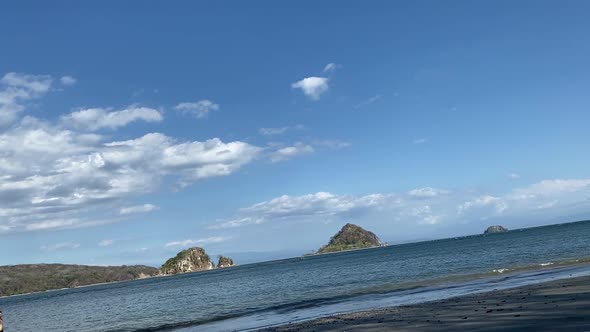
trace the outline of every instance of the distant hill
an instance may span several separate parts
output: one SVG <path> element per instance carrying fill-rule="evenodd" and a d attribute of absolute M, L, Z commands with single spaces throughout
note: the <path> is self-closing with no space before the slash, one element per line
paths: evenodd
<path fill-rule="evenodd" d="M 93 266 L 77 265 L 55 264 L 24 264 L 22 265 L 0 266 L 0 296 L 4 296 L 43 291 L 54 289 L 68 288 L 93 284 L 110 282 L 123 281 L 152 276 L 158 274 L 158 269 L 151 267 L 138 265 L 132 266 Z"/>
<path fill-rule="evenodd" d="M 328 244 L 320 248 L 317 253 L 319 254 L 324 253 L 336 252 L 340 251 L 376 247 L 381 246 L 382 244 L 378 237 L 373 233 L 362 228 L 363 227 L 348 223 L 341 228 L 342 229 L 331 238 Z"/>

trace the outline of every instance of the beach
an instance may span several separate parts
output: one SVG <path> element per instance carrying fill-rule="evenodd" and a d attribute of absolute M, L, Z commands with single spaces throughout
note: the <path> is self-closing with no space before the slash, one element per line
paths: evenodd
<path fill-rule="evenodd" d="M 426 303 L 336 315 L 299 323 L 258 330 L 260 332 L 272 332 L 313 331 L 317 332 L 332 331 L 414 331 L 459 331 L 463 330 L 474 331 L 521 331 L 525 330 L 544 331 L 590 331 L 590 276 L 564 279 L 504 290 L 475 294 Z"/>

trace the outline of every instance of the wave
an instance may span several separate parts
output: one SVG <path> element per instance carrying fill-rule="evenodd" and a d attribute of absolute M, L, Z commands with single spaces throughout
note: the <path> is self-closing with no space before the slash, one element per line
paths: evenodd
<path fill-rule="evenodd" d="M 503 273 L 511 270 L 506 268 L 502 268 L 500 269 L 496 269 L 492 270 L 492 272 L 499 273 Z"/>

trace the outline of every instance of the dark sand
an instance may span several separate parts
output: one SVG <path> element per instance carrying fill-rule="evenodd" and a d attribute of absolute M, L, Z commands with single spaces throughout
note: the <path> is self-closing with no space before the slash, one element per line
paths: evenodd
<path fill-rule="evenodd" d="M 590 331 L 590 276 L 555 281 L 511 289 L 458 297 L 434 302 L 338 315 L 294 324 L 265 329 L 258 331 L 314 331 L 318 332 L 335 331 L 474 331 Z"/>

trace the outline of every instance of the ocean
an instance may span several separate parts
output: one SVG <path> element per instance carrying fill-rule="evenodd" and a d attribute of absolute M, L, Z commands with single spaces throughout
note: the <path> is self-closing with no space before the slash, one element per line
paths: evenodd
<path fill-rule="evenodd" d="M 44 331 L 244 331 L 339 313 L 383 307 L 416 303 L 489 290 L 507 288 L 550 280 L 590 274 L 590 221 L 579 222 L 525 229 L 490 235 L 478 235 L 322 255 L 301 257 L 187 274 L 0 298 L 0 308 L 3 312 L 6 332 Z"/>

